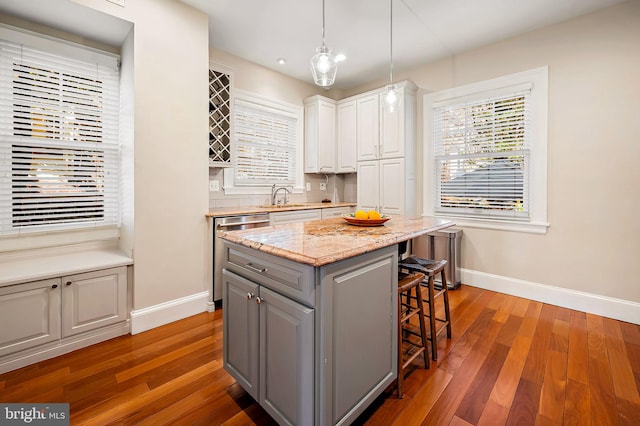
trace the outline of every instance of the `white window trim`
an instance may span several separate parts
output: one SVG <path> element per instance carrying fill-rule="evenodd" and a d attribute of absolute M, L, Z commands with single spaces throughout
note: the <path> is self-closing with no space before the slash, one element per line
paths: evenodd
<path fill-rule="evenodd" d="M 424 168 L 423 179 L 423 215 L 434 216 L 454 221 L 457 226 L 482 228 L 542 234 L 546 233 L 549 226 L 547 219 L 547 153 L 548 101 L 548 68 L 546 66 L 514 74 L 424 95 L 423 100 L 423 140 L 424 144 L 423 155 Z M 532 84 L 531 101 L 532 123 L 531 156 L 530 169 L 536 172 L 531 174 L 529 192 L 531 209 L 528 221 L 518 221 L 435 214 L 433 202 L 434 198 L 433 171 L 434 164 L 433 147 L 433 105 L 461 98 L 479 98 L 486 97 L 488 92 L 493 92 L 508 87 L 528 83 Z"/>
<path fill-rule="evenodd" d="M 294 193 L 303 193 L 304 180 L 303 161 L 304 150 L 303 141 L 303 106 L 291 104 L 239 89 L 234 89 L 232 93 L 233 103 L 237 99 L 247 102 L 258 104 L 259 106 L 281 111 L 287 114 L 292 114 L 297 117 L 296 140 L 296 180 L 293 190 Z M 234 166 L 228 168 L 224 169 L 224 184 L 223 189 L 226 195 L 254 195 L 271 194 L 271 186 L 234 186 Z M 232 145 L 235 138 L 232 123 L 231 135 L 232 133 Z M 232 164 L 235 160 L 233 146 L 232 148 Z"/>

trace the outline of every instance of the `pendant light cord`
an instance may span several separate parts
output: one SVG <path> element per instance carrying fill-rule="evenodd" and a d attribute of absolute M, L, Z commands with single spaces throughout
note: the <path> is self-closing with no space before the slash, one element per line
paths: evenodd
<path fill-rule="evenodd" d="M 393 0 L 390 0 L 390 83 L 392 86 L 393 82 Z"/>
<path fill-rule="evenodd" d="M 322 0 L 322 45 L 324 48 L 325 44 L 325 0 Z"/>

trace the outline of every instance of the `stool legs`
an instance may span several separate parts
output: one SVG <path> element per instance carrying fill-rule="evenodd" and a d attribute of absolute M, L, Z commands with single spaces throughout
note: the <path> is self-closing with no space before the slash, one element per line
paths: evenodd
<path fill-rule="evenodd" d="M 452 337 L 452 328 L 451 324 L 448 291 L 445 268 L 443 267 L 440 271 L 442 282 L 442 289 L 436 293 L 435 287 L 434 276 L 438 273 L 429 274 L 427 282 L 428 294 L 428 302 L 429 311 L 427 316 L 429 320 L 430 332 L 429 339 L 431 343 L 432 355 L 432 360 L 437 361 L 437 338 L 442 329 L 446 328 L 447 339 Z M 435 299 L 441 295 L 443 298 L 443 302 L 444 318 L 437 318 L 436 313 Z M 440 329 L 436 327 L 439 321 L 442 324 Z"/>
<path fill-rule="evenodd" d="M 414 273 L 410 274 L 402 274 L 399 276 L 397 305 L 398 303 L 397 339 L 398 343 L 397 354 L 397 371 L 398 376 L 397 380 L 398 398 L 403 398 L 404 371 L 416 357 L 422 354 L 425 368 L 429 368 L 430 362 L 428 357 L 427 338 L 421 284 L 425 277 L 423 273 Z M 415 315 L 419 323 L 419 330 L 420 344 L 411 341 L 408 337 L 405 340 L 405 335 L 413 334 L 417 336 L 418 332 L 412 330 L 406 326 Z M 411 302 L 412 300 L 411 291 L 415 288 L 415 298 L 417 301 L 417 307 L 412 306 Z M 404 342 L 409 348 L 406 361 L 405 359 Z M 406 296 L 406 302 L 403 302 L 403 296 Z"/>

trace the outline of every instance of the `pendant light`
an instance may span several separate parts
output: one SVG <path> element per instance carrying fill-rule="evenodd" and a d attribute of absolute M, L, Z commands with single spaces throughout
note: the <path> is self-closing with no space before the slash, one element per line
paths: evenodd
<path fill-rule="evenodd" d="M 327 88 L 334 84 L 337 71 L 337 63 L 336 56 L 325 46 L 325 1 L 322 0 L 322 45 L 316 50 L 316 54 L 310 59 L 313 77 L 316 85 Z"/>
<path fill-rule="evenodd" d="M 390 0 L 390 84 L 388 85 L 384 94 L 384 107 L 386 111 L 392 113 L 396 111 L 398 102 L 398 95 L 396 86 L 393 83 L 393 0 Z"/>

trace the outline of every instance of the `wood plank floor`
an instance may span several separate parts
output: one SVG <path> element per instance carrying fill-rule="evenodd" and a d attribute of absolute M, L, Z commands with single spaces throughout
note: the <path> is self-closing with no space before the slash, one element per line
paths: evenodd
<path fill-rule="evenodd" d="M 439 360 L 428 370 L 417 368 L 406 378 L 404 399 L 398 400 L 390 388 L 358 419 L 357 424 L 383 425 L 640 425 L 640 326 L 466 286 L 450 292 L 453 322 L 453 338 L 439 340 Z M 71 424 L 180 425 L 270 425 L 275 423 L 234 381 L 222 368 L 222 314 L 218 311 L 195 316 L 133 336 L 124 336 L 27 367 L 0 375 L 0 402 L 69 402 L 71 409 Z"/>

